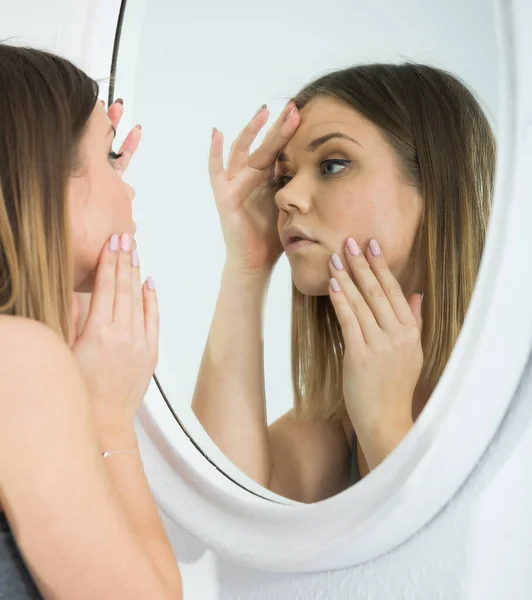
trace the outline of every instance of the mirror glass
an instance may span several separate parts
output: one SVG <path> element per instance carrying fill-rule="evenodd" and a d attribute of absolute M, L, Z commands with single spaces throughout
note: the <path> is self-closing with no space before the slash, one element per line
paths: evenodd
<path fill-rule="evenodd" d="M 382 0 L 364 4 L 345 0 L 326 5 L 322 1 L 251 3 L 240 0 L 171 3 L 164 0 L 146 0 L 138 49 L 133 98 L 124 98 L 127 121 L 142 124 L 143 140 L 126 178 L 136 189 L 134 208 L 141 265 L 156 280 L 161 314 L 161 349 L 157 378 L 177 418 L 209 459 L 250 490 L 252 480 L 282 497 L 308 503 L 328 497 L 354 484 L 393 450 L 428 399 L 456 339 L 478 265 L 489 208 L 499 97 L 495 16 L 491 4 L 482 1 Z M 265 103 L 253 126 L 270 116 L 251 147 L 254 164 L 246 168 L 246 154 L 239 153 L 219 190 L 234 190 L 246 180 L 255 197 L 248 210 L 262 210 L 261 227 L 275 211 L 287 246 L 276 263 L 267 286 L 256 283 L 265 272 L 248 262 L 245 277 L 235 259 L 228 268 L 226 247 L 208 171 L 212 132 L 216 151 L 224 134 L 223 156 L 226 167 L 232 142 Z M 282 127 L 296 130 L 281 154 L 274 148 L 275 167 L 265 179 L 258 176 L 266 152 L 258 150 L 267 132 L 303 88 L 324 75 L 356 66 L 353 70 L 320 81 L 320 93 L 297 97 L 300 107 Z M 301 372 L 317 416 L 277 420 L 293 410 L 296 402 L 292 379 L 292 341 L 307 365 Z M 192 407 L 199 369 L 218 299 L 222 308 L 209 346 L 201 396 Z M 344 287 L 333 307 L 329 298 L 330 261 L 336 251 L 347 268 L 335 275 Z M 364 251 L 348 259 L 343 246 L 351 235 Z M 366 259 L 365 251 L 376 237 L 384 256 Z M 249 248 L 261 249 L 259 228 L 248 231 Z M 414 330 L 421 327 L 417 314 L 422 314 L 423 356 Z M 231 201 L 218 192 L 218 205 L 229 212 Z M 239 212 L 228 227 L 247 226 Z M 270 250 L 278 245 L 276 215 Z M 347 375 L 340 372 L 349 351 L 351 360 Z"/>

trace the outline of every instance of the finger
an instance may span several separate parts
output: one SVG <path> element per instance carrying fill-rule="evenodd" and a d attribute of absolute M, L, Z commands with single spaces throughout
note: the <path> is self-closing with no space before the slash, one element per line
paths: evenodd
<path fill-rule="evenodd" d="M 408 300 L 408 304 L 413 316 L 420 331 L 422 330 L 423 319 L 422 318 L 422 310 L 423 294 L 415 293 L 410 296 Z"/>
<path fill-rule="evenodd" d="M 363 296 L 340 260 L 338 255 L 335 253 L 329 262 L 329 267 L 332 275 L 338 283 L 352 311 L 356 316 L 365 341 L 369 343 L 378 339 L 382 332 L 374 314 Z"/>
<path fill-rule="evenodd" d="M 337 279 L 333 277 L 330 279 L 329 290 L 330 297 L 336 314 L 341 327 L 345 343 L 352 345 L 353 348 L 362 347 L 365 343 L 364 336 L 357 318 Z"/>
<path fill-rule="evenodd" d="M 131 274 L 132 294 L 132 308 L 133 334 L 136 339 L 145 339 L 144 318 L 144 304 L 142 290 L 142 286 L 140 278 L 140 265 L 138 253 L 135 249 L 131 253 L 132 276 Z"/>
<path fill-rule="evenodd" d="M 141 125 L 136 125 L 128 134 L 123 143 L 119 151 L 122 156 L 114 162 L 115 164 L 122 173 L 127 169 L 132 157 L 136 151 L 140 142 L 142 135 L 142 130 Z"/>
<path fill-rule="evenodd" d="M 210 145 L 209 164 L 209 175 L 212 188 L 217 188 L 221 183 L 226 181 L 226 174 L 223 163 L 223 134 L 215 128 L 213 128 L 211 146 Z"/>
<path fill-rule="evenodd" d="M 267 122 L 269 116 L 269 112 L 266 105 L 262 105 L 254 116 L 240 133 L 233 143 L 230 152 L 227 164 L 227 177 L 231 179 L 242 169 L 248 166 L 249 155 L 250 147 L 255 140 L 258 134 Z"/>
<path fill-rule="evenodd" d="M 108 110 L 107 114 L 113 126 L 117 129 L 119 125 L 121 119 L 123 115 L 123 103 L 122 99 L 118 98 L 111 105 Z"/>
<path fill-rule="evenodd" d="M 86 328 L 97 328 L 111 323 L 113 318 L 115 298 L 116 276 L 116 270 L 119 253 L 119 236 L 115 234 L 104 247 L 101 253 L 96 273 L 95 282 L 90 305 L 89 313 L 87 319 Z"/>
<path fill-rule="evenodd" d="M 365 299 L 376 320 L 381 328 L 389 333 L 398 327 L 399 321 L 384 290 L 376 276 L 373 272 L 370 264 L 354 240 L 349 237 L 344 249 L 344 259 L 352 274 L 357 287 Z"/>
<path fill-rule="evenodd" d="M 370 242 L 366 251 L 366 258 L 377 281 L 395 315 L 396 319 L 402 324 L 406 326 L 410 326 L 415 324 L 415 317 L 414 317 L 400 285 L 389 269 L 387 262 L 377 241 L 373 239 Z"/>
<path fill-rule="evenodd" d="M 124 233 L 120 239 L 120 250 L 116 272 L 116 288 L 113 321 L 118 325 L 126 330 L 130 330 L 132 326 L 133 305 L 132 288 L 131 239 L 128 233 Z"/>
<path fill-rule="evenodd" d="M 159 338 L 159 313 L 157 295 L 155 289 L 155 285 L 152 277 L 148 277 L 143 287 L 144 309 L 144 320 L 146 337 L 155 366 L 158 360 Z"/>
<path fill-rule="evenodd" d="M 259 148 L 252 153 L 248 161 L 248 165 L 253 168 L 262 170 L 273 164 L 276 160 L 281 150 L 283 149 L 294 134 L 300 122 L 300 116 L 294 102 L 289 102 L 277 120 L 268 132 Z"/>

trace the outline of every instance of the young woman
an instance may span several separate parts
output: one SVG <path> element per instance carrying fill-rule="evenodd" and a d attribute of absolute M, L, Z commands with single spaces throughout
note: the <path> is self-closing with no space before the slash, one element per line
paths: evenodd
<path fill-rule="evenodd" d="M 370 64 L 332 72 L 306 86 L 288 105 L 261 145 L 251 156 L 250 146 L 269 116 L 264 106 L 235 141 L 225 170 L 222 161 L 222 134 L 214 129 L 209 172 L 228 252 L 220 292 L 195 391 L 193 409 L 211 438 L 243 472 L 274 492 L 302 502 L 315 502 L 340 492 L 375 468 L 401 441 L 426 404 L 444 368 L 462 325 L 479 267 L 489 215 L 496 157 L 494 137 L 477 100 L 457 78 L 441 70 L 418 64 Z M 268 427 L 266 422 L 262 349 L 262 309 L 272 268 L 284 249 L 290 263 L 293 281 L 292 330 L 292 365 L 295 408 Z"/>
<path fill-rule="evenodd" d="M 158 359 L 158 307 L 152 279 L 141 285 L 131 209 L 134 191 L 122 181 L 122 172 L 141 135 L 137 127 L 127 138 L 123 157 L 111 149 L 122 107 L 115 103 L 107 114 L 98 99 L 98 85 L 68 61 L 44 52 L 0 44 L 0 287 L 0 596 L 10 598 L 101 599 L 181 599 L 180 574 L 148 487 L 139 455 L 133 421 Z M 93 292 L 88 318 L 79 337 L 76 333 L 78 309 L 75 292 Z"/>

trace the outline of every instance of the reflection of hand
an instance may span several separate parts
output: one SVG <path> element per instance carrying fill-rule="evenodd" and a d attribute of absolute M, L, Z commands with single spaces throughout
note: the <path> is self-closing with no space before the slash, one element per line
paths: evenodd
<path fill-rule="evenodd" d="M 122 427 L 130 424 L 145 394 L 157 362 L 158 350 L 159 318 L 155 291 L 146 283 L 141 286 L 137 255 L 129 251 L 130 239 L 125 233 L 120 239 L 114 235 L 101 253 L 87 321 L 80 336 L 74 341 L 73 351 L 87 386 L 96 419 L 99 427 Z"/>
<path fill-rule="evenodd" d="M 227 264 L 233 266 L 236 271 L 251 272 L 271 269 L 282 252 L 282 247 L 277 230 L 278 211 L 270 183 L 276 158 L 298 127 L 300 119 L 294 103 L 289 102 L 257 150 L 250 155 L 250 147 L 267 120 L 269 114 L 265 106 L 260 110 L 236 139 L 232 145 L 226 170 L 223 166 L 223 135 L 215 129 L 213 133 L 209 165 L 209 173 L 219 214 L 227 252 Z"/>
<path fill-rule="evenodd" d="M 345 251 L 345 259 L 353 278 L 343 266 L 339 257 L 334 254 L 329 264 L 332 275 L 330 296 L 343 333 L 345 348 L 343 368 L 343 390 L 347 409 L 369 466 L 373 468 L 388 455 L 412 426 L 412 397 L 424 363 L 421 342 L 421 294 L 413 294 L 407 301 L 399 284 L 389 269 L 377 242 L 373 239 L 369 245 L 365 257 L 353 240 L 349 238 Z"/>

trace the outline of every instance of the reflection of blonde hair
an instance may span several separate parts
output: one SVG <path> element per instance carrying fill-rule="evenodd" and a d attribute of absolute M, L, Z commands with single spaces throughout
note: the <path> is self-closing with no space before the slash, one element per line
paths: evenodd
<path fill-rule="evenodd" d="M 76 150 L 98 97 L 98 85 L 68 61 L 45 52 L 0 44 L 0 133 L 0 313 L 35 319 L 51 327 L 66 341 L 70 340 L 71 318 L 71 299 L 74 286 L 73 263 L 70 246 L 70 227 L 67 194 L 68 181 L 76 162 Z"/>
<path fill-rule="evenodd" d="M 424 295 L 422 340 L 424 363 L 419 383 L 431 394 L 444 369 L 461 328 L 472 293 L 481 258 L 490 210 L 496 160 L 495 140 L 486 117 L 472 93 L 455 77 L 444 71 L 423 65 L 409 63 L 400 65 L 382 64 L 362 65 L 330 73 L 305 87 L 294 99 L 300 109 L 316 96 L 331 95 L 344 101 L 369 120 L 378 126 L 396 153 L 403 173 L 417 188 L 424 201 L 424 211 L 412 256 L 418 257 Z M 305 296 L 293 286 L 292 321 L 292 368 L 296 415 L 303 417 L 335 418 L 343 415 L 345 410 L 342 387 L 342 367 L 344 344 L 340 327 L 328 296 Z"/>

